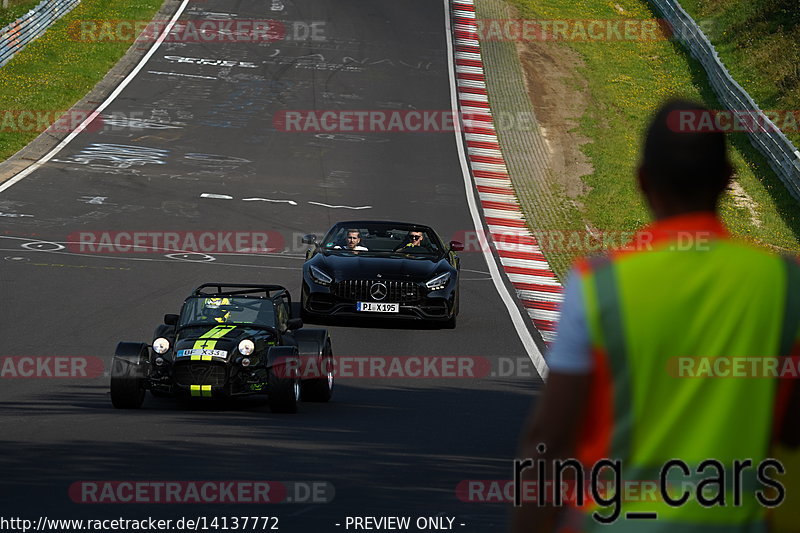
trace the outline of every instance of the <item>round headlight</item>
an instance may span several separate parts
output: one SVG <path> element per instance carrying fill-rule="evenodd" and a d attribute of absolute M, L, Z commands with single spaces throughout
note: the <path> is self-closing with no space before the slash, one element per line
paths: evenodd
<path fill-rule="evenodd" d="M 154 351 L 158 354 L 162 354 L 166 353 L 169 349 L 170 345 L 168 339 L 161 337 L 163 338 L 158 338 L 154 340 L 152 346 Z"/>
<path fill-rule="evenodd" d="M 252 354 L 255 348 L 254 344 L 250 339 L 245 339 L 240 342 L 238 346 L 238 350 L 239 350 L 241 354 L 247 356 Z"/>

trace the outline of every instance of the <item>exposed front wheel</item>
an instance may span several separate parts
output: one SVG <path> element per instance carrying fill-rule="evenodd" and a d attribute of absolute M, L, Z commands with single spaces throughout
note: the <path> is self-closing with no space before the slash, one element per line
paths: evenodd
<path fill-rule="evenodd" d="M 137 370 L 135 366 L 124 360 L 114 357 L 112 363 L 112 372 L 110 384 L 110 389 L 112 405 L 118 409 L 135 409 L 140 408 L 144 400 L 145 394 L 143 379 L 137 376 Z"/>
<path fill-rule="evenodd" d="M 270 408 L 273 413 L 297 413 L 297 404 L 300 398 L 300 384 L 299 379 L 295 376 L 291 377 L 287 376 L 279 376 L 280 372 L 276 373 L 274 368 L 270 373 L 268 387 L 268 396 Z"/>

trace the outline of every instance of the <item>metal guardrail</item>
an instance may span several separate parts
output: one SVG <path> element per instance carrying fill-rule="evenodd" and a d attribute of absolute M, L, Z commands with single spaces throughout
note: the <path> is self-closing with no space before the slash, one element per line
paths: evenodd
<path fill-rule="evenodd" d="M 76 6 L 81 0 L 45 0 L 21 17 L 0 30 L 0 68 L 9 62 L 21 49 L 44 33 L 53 23 Z"/>
<path fill-rule="evenodd" d="M 677 0 L 650 0 L 670 25 L 674 35 L 702 65 L 708 74 L 708 78 L 721 103 L 730 111 L 753 112 L 767 131 L 752 131 L 747 133 L 752 145 L 762 153 L 793 196 L 800 202 L 800 152 L 761 110 L 749 95 L 732 77 L 721 61 L 714 47 L 691 16 L 685 11 Z"/>

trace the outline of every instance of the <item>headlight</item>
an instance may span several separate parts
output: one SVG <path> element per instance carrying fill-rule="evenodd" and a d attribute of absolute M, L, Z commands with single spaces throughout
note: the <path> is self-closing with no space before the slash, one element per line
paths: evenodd
<path fill-rule="evenodd" d="M 445 273 L 438 275 L 424 284 L 430 290 L 436 290 L 444 288 L 450 278 L 450 272 L 445 272 Z"/>
<path fill-rule="evenodd" d="M 318 268 L 312 265 L 313 266 L 309 266 L 309 271 L 314 281 L 322 285 L 326 286 L 332 284 L 332 277 L 327 274 Z"/>
<path fill-rule="evenodd" d="M 169 349 L 170 345 L 169 346 L 169 341 L 165 338 L 158 338 L 153 341 L 152 347 L 154 351 L 158 354 L 162 354 L 166 353 Z"/>
<path fill-rule="evenodd" d="M 255 348 L 254 342 L 248 339 L 240 341 L 238 348 L 239 352 L 243 355 L 248 356 L 252 354 Z"/>

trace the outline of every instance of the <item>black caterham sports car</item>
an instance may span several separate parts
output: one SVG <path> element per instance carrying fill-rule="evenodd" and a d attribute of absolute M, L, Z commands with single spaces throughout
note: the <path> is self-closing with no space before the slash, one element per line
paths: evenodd
<path fill-rule="evenodd" d="M 164 324 L 157 327 L 151 343 L 120 342 L 113 357 L 110 388 L 112 404 L 117 408 L 137 408 L 142 405 L 146 390 L 157 396 L 169 396 L 187 398 L 226 398 L 266 394 L 272 412 L 296 412 L 298 400 L 324 403 L 331 398 L 333 383 L 333 367 L 331 342 L 326 329 L 304 328 L 301 318 L 291 318 L 291 297 L 284 287 L 276 285 L 254 285 L 207 283 L 195 289 L 183 304 L 180 315 L 168 314 L 164 316 Z M 313 368 L 315 372 L 303 372 L 301 366 L 306 369 Z"/>
<path fill-rule="evenodd" d="M 380 221 L 349 221 L 335 224 L 320 241 L 313 235 L 305 235 L 303 242 L 312 246 L 308 251 L 304 265 L 301 303 L 303 315 L 308 320 L 321 317 L 347 316 L 354 317 L 382 317 L 390 319 L 413 319 L 439 323 L 447 327 L 455 327 L 459 306 L 459 269 L 460 261 L 455 252 L 463 250 L 463 244 L 455 241 L 444 244 L 434 230 L 427 226 L 409 223 Z"/>

